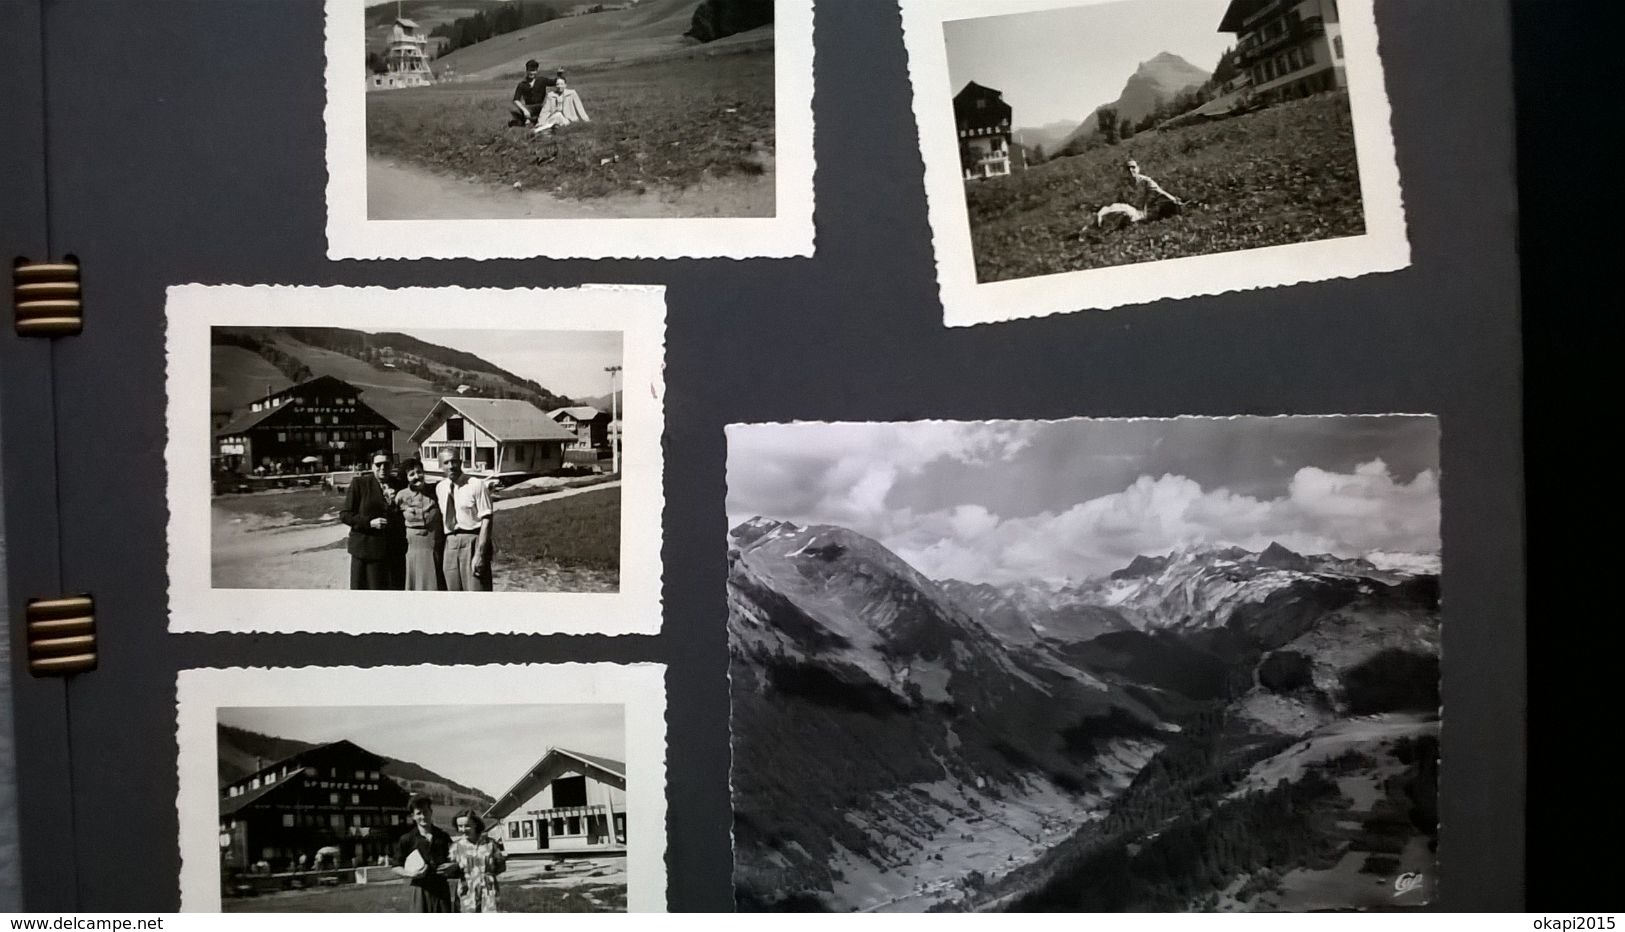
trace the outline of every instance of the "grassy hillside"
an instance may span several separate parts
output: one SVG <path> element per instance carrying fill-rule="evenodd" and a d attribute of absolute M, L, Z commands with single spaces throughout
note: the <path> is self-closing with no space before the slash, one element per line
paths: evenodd
<path fill-rule="evenodd" d="M 679 51 L 696 45 L 684 36 L 700 0 L 643 0 L 634 8 L 559 19 L 514 31 L 450 53 L 436 62 L 436 70 L 453 69 L 457 75 L 486 78 L 522 73 L 525 60 L 536 57 L 545 69 L 576 68 L 586 65 L 627 61 Z M 732 37 L 735 43 L 772 37 L 770 28 Z"/>
<path fill-rule="evenodd" d="M 411 431 L 420 423 L 438 399 L 454 392 L 459 383 L 471 386 L 470 395 L 492 397 L 526 397 L 543 410 L 571 401 L 474 355 L 395 333 L 370 334 L 338 329 L 216 328 L 211 365 L 211 410 L 236 410 L 265 395 L 267 384 L 274 390 L 289 385 L 291 380 L 262 354 L 244 347 L 219 343 L 235 336 L 252 336 L 258 343 L 307 367 L 314 376 L 330 375 L 355 385 L 361 392 L 361 400 L 397 425 L 396 453 L 405 452 Z M 369 361 L 352 353 L 388 351 L 389 363 Z"/>
<path fill-rule="evenodd" d="M 1365 228 L 1351 118 L 1346 93 L 1320 95 L 1215 123 L 1140 134 L 1119 145 L 1100 147 L 1073 157 L 1059 158 L 1011 176 L 966 184 L 966 194 L 978 280 L 984 282 L 1363 234 Z M 1192 203 L 1183 214 L 1106 233 L 1093 230 L 1094 212 L 1106 204 L 1128 199 L 1123 162 L 1132 157 L 1168 191 Z"/>
<path fill-rule="evenodd" d="M 596 70 L 572 79 L 593 122 L 566 126 L 546 137 L 531 137 L 526 130 L 506 128 L 512 86 L 504 81 L 454 83 L 367 95 L 367 148 L 369 155 L 384 156 L 457 177 L 471 177 L 505 187 L 517 185 L 571 199 L 678 189 L 720 178 L 760 178 L 772 168 L 775 143 L 774 58 L 770 51 L 718 51 L 737 36 L 681 53 L 683 57 Z M 575 18 L 572 22 L 611 16 L 606 13 Z"/>
<path fill-rule="evenodd" d="M 291 381 L 271 363 L 259 354 L 241 347 L 217 344 L 211 347 L 211 411 L 231 411 L 249 401 L 290 385 Z"/>
<path fill-rule="evenodd" d="M 263 767 L 315 746 L 312 742 L 277 737 L 227 725 L 217 725 L 217 775 L 222 784 L 231 782 L 253 773 Z M 489 794 L 440 775 L 416 763 L 386 757 L 381 771 L 409 792 L 423 792 L 444 802 L 455 799 L 466 805 L 476 802 L 488 807 L 494 800 Z M 354 742 L 366 748 L 365 736 L 357 736 Z"/>

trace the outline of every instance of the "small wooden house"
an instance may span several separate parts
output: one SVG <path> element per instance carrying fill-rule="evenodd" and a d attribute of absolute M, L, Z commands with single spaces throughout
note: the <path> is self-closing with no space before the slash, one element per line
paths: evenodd
<path fill-rule="evenodd" d="M 624 852 L 627 844 L 627 816 L 625 765 L 620 761 L 561 748 L 551 748 L 483 814 L 490 834 L 501 841 L 508 854 L 546 852 Z"/>
<path fill-rule="evenodd" d="M 576 441 L 578 437 L 526 400 L 474 398 L 462 395 L 441 397 L 413 432 L 412 444 L 418 448 L 427 471 L 437 473 L 441 453 L 449 448 L 457 453 L 466 473 L 488 478 L 506 478 L 540 474 L 563 466 L 565 448 Z"/>

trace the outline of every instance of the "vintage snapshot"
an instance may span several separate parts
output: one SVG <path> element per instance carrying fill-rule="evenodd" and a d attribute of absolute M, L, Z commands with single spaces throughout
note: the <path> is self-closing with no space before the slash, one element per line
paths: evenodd
<path fill-rule="evenodd" d="M 182 910 L 235 912 L 617 912 L 664 910 L 664 669 L 657 665 L 565 665 L 185 670 L 178 680 Z"/>
<path fill-rule="evenodd" d="M 171 630 L 654 632 L 659 625 L 661 480 L 660 441 L 661 290 L 641 287 L 535 291 L 437 289 L 245 288 L 184 286 L 169 293 Z"/>
<path fill-rule="evenodd" d="M 1398 270 L 1410 261 L 1372 0 L 901 0 L 945 322 L 964 325 Z"/>
<path fill-rule="evenodd" d="M 1292 911 L 1411 907 L 1431 901 L 1437 876 L 1441 616 L 1438 422 L 1430 416 L 1397 415 L 960 422 L 747 424 L 728 427 L 729 613 L 735 892 L 741 910 L 922 911 Z"/>
<path fill-rule="evenodd" d="M 812 0 L 624 0 L 593 4 L 574 0 L 464 0 L 455 3 L 326 0 L 328 187 L 328 254 L 330 258 L 726 257 L 811 256 L 813 251 Z"/>

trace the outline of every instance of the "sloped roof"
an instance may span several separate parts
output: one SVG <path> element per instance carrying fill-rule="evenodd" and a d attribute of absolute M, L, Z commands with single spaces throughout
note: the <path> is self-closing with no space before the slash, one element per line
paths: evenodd
<path fill-rule="evenodd" d="M 508 441 L 540 440 L 547 441 L 574 441 L 577 437 L 529 402 L 518 399 L 494 399 L 444 396 L 435 404 L 412 434 L 412 443 L 419 443 L 445 418 L 447 409 L 457 412 L 497 440 Z"/>
<path fill-rule="evenodd" d="M 246 409 L 237 413 L 230 421 L 214 433 L 216 437 L 228 436 L 245 432 L 263 421 L 271 415 L 283 409 L 279 406 L 258 410 Z"/>
<path fill-rule="evenodd" d="M 969 81 L 955 96 L 955 101 L 968 96 L 979 96 L 984 94 L 996 96 L 1002 98 L 1002 91 L 985 86 L 973 81 Z"/>
<path fill-rule="evenodd" d="M 318 383 L 331 382 L 356 395 L 356 408 L 365 410 L 394 429 L 400 428 L 361 399 L 362 392 L 351 383 L 330 375 L 321 375 L 248 401 L 224 426 L 215 432 L 214 436 L 219 437 L 245 432 L 261 423 L 272 415 L 284 410 L 287 405 L 267 406 L 258 411 L 252 410 L 252 404 L 265 402 L 273 398 L 288 395 Z"/>
<path fill-rule="evenodd" d="M 577 420 L 591 421 L 606 414 L 593 406 L 578 405 L 558 408 L 548 412 L 548 416 L 555 419 L 562 414 L 567 414 Z"/>
<path fill-rule="evenodd" d="M 1247 19 L 1266 6 L 1271 0 L 1231 0 L 1222 18 L 1217 31 L 1224 33 L 1239 34 L 1243 29 L 1243 25 Z"/>
<path fill-rule="evenodd" d="M 501 820 L 514 810 L 523 800 L 530 797 L 533 791 L 527 790 L 527 784 L 532 783 L 537 774 L 544 772 L 555 758 L 570 758 L 618 778 L 625 784 L 625 766 L 623 762 L 608 758 L 550 746 L 541 758 L 521 776 L 519 780 L 498 797 L 482 816 L 489 820 Z"/>

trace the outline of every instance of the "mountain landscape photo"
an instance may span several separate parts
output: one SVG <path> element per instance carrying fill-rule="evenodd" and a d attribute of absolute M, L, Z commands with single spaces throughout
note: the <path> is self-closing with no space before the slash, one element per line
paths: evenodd
<path fill-rule="evenodd" d="M 1383 908 L 1427 903 L 1436 870 L 1440 623 L 1435 427 L 1429 418 L 1246 418 L 1226 421 L 745 425 L 729 428 L 729 615 L 736 901 L 742 910 L 1280 910 Z"/>

